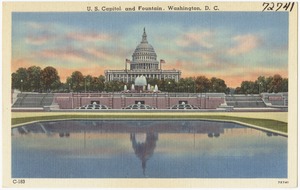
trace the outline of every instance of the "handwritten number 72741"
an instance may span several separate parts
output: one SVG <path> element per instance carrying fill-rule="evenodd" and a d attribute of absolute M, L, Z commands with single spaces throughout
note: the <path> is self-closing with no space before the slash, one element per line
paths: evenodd
<path fill-rule="evenodd" d="M 293 9 L 295 2 L 289 2 L 283 3 L 279 2 L 275 3 L 273 2 L 267 3 L 269 2 L 265 2 L 261 5 L 263 6 L 263 10 L 261 11 L 282 11 L 280 10 L 286 11 L 290 11 L 290 13 Z"/>

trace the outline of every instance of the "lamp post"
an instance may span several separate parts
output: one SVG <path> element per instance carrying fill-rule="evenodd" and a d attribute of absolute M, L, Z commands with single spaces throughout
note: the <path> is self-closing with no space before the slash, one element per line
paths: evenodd
<path fill-rule="evenodd" d="M 71 92 L 71 86 L 70 85 L 72 84 L 68 83 L 69 88 L 69 92 Z"/>
<path fill-rule="evenodd" d="M 84 80 L 85 92 L 86 94 L 86 78 L 85 76 Z"/>
<path fill-rule="evenodd" d="M 23 91 L 23 80 L 21 79 L 20 83 L 21 81 L 21 94 Z"/>
<path fill-rule="evenodd" d="M 260 94 L 262 82 L 259 82 L 259 94 Z"/>

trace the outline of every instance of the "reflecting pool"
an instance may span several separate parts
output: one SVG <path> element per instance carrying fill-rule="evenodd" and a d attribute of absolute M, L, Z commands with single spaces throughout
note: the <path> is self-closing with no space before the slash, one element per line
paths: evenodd
<path fill-rule="evenodd" d="M 251 128 L 228 122 L 220 122 L 185 120 L 175 121 L 167 120 L 66 120 L 63 121 L 39 122 L 18 127 L 12 129 L 12 178 L 278 178 L 287 178 L 287 137 L 272 133 Z"/>

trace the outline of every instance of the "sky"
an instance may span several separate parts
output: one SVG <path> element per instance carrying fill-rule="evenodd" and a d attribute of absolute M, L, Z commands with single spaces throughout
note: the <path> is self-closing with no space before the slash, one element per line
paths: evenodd
<path fill-rule="evenodd" d="M 162 59 L 166 62 L 161 68 L 166 69 L 178 69 L 182 71 L 182 77 L 198 76 L 203 75 L 209 78 L 213 77 L 222 78 L 229 87 L 237 87 L 245 80 L 255 80 L 260 76 L 272 76 L 279 73 L 282 77 L 288 77 L 288 12 L 282 12 L 60 12 L 13 12 L 12 17 L 12 73 L 21 67 L 39 66 L 43 68 L 51 66 L 57 69 L 62 82 L 75 71 L 80 71 L 85 75 L 99 76 L 104 74 L 104 70 L 124 69 L 125 59 L 132 59 L 132 55 L 136 47 L 142 40 L 143 28 L 145 27 L 149 42 L 155 49 L 158 60 Z"/>

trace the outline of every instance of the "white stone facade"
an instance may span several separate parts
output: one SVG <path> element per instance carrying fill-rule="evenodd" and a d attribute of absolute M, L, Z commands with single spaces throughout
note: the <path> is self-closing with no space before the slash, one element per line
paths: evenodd
<path fill-rule="evenodd" d="M 106 70 L 105 75 L 106 81 L 111 81 L 115 80 L 119 81 L 128 82 L 134 81 L 137 77 L 142 75 L 147 78 L 155 78 L 160 80 L 163 79 L 174 79 L 177 83 L 180 78 L 181 74 L 181 70 L 161 70 L 161 64 L 165 61 L 161 60 L 160 63 L 157 59 L 157 55 L 153 47 L 148 43 L 145 28 L 144 30 L 141 43 L 137 46 L 132 56 L 132 61 L 126 59 L 125 64 L 125 70 Z M 130 64 L 130 70 L 127 69 L 127 64 Z"/>

